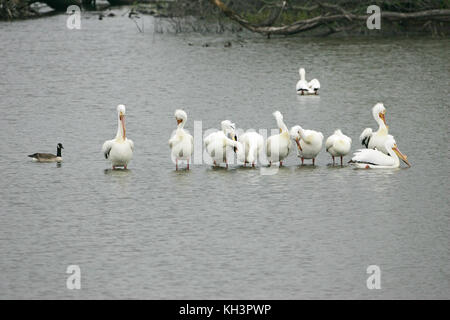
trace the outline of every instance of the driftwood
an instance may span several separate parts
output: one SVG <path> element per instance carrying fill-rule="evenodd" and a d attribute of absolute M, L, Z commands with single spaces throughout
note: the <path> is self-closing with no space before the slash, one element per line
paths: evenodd
<path fill-rule="evenodd" d="M 297 21 L 291 24 L 278 26 L 264 24 L 260 25 L 252 23 L 247 20 L 241 15 L 230 8 L 220 0 L 210 0 L 210 2 L 218 8 L 226 16 L 248 30 L 258 33 L 268 35 L 291 35 L 317 28 L 321 26 L 325 26 L 329 28 L 329 33 L 338 32 L 353 28 L 357 24 L 365 23 L 369 15 L 360 15 L 349 12 L 338 5 L 321 2 L 313 6 L 304 8 L 298 7 L 298 10 L 312 11 L 321 8 L 326 12 L 315 17 Z M 409 13 L 381 11 L 381 19 L 390 21 L 415 20 L 448 22 L 450 18 L 450 10 L 446 9 L 435 9 Z M 334 27 L 333 24 L 344 22 L 348 25 L 345 27 Z M 277 5 L 284 8 L 285 4 Z M 349 22 L 352 25 L 348 26 Z"/>

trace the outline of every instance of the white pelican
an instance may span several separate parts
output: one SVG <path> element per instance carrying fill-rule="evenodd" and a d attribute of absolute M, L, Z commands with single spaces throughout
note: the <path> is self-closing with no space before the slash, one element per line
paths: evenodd
<path fill-rule="evenodd" d="M 313 166 L 315 163 L 315 159 L 322 147 L 322 143 L 324 138 L 322 133 L 312 130 L 305 130 L 300 126 L 298 125 L 291 128 L 291 136 L 296 142 L 298 148 L 297 155 L 301 158 L 302 166 L 305 159 L 312 159 Z"/>
<path fill-rule="evenodd" d="M 408 160 L 406 155 L 402 154 L 399 150 L 393 137 L 392 136 L 387 139 L 384 146 L 388 153 L 387 155 L 382 152 L 377 150 L 371 149 L 360 149 L 355 152 L 352 159 L 349 163 L 354 163 L 357 168 L 398 168 L 400 165 L 399 157 L 410 167 L 411 166 Z"/>
<path fill-rule="evenodd" d="M 58 142 L 57 147 L 57 153 L 56 155 L 48 153 L 35 153 L 27 156 L 31 157 L 33 161 L 38 162 L 62 162 L 61 149 L 64 149 L 62 144 Z"/>
<path fill-rule="evenodd" d="M 286 158 L 289 154 L 291 146 L 291 142 L 288 129 L 283 120 L 283 115 L 278 111 L 272 113 L 277 122 L 280 132 L 279 134 L 273 135 L 268 138 L 266 144 L 266 152 L 267 158 L 269 162 L 269 166 L 271 166 L 272 162 L 279 162 L 282 167 L 282 160 Z"/>
<path fill-rule="evenodd" d="M 132 140 L 126 138 L 125 116 L 126 110 L 124 105 L 120 104 L 117 108 L 118 120 L 118 128 L 117 133 L 115 139 L 105 141 L 102 148 L 105 158 L 110 160 L 112 164 L 112 168 L 116 170 L 116 167 L 122 167 L 126 170 L 128 164 L 132 157 L 134 148 L 134 144 Z"/>
<path fill-rule="evenodd" d="M 314 79 L 309 82 L 306 81 L 305 76 L 305 69 L 300 67 L 299 72 L 300 76 L 300 80 L 297 82 L 296 89 L 297 93 L 301 95 L 309 94 L 312 95 L 317 95 L 320 88 L 320 82 L 316 79 Z"/>
<path fill-rule="evenodd" d="M 342 167 L 343 163 L 343 157 L 347 155 L 350 151 L 352 142 L 351 138 L 343 134 L 341 130 L 337 129 L 334 134 L 327 138 L 325 145 L 327 152 L 332 156 L 333 164 L 334 166 L 335 162 L 335 157 L 340 157 Z"/>
<path fill-rule="evenodd" d="M 237 152 L 239 144 L 237 142 L 237 138 L 235 132 L 235 124 L 229 120 L 225 120 L 221 122 L 221 131 L 214 132 L 210 134 L 205 138 L 204 142 L 206 151 L 213 160 L 215 166 L 225 163 L 225 164 L 228 169 L 227 152 L 227 147 L 233 147 L 234 151 Z M 232 136 L 232 139 L 228 138 Z"/>
<path fill-rule="evenodd" d="M 242 160 L 244 163 L 244 167 L 248 163 L 254 167 L 257 160 L 258 160 L 264 145 L 264 139 L 262 135 L 256 132 L 247 132 L 239 136 L 238 140 L 242 145 L 243 150 L 244 149 L 245 153 Z"/>
<path fill-rule="evenodd" d="M 366 128 L 360 136 L 360 141 L 366 148 L 371 149 L 375 148 L 380 151 L 386 154 L 389 152 L 385 149 L 385 144 L 389 137 L 393 137 L 388 134 L 388 128 L 385 117 L 386 111 L 385 106 L 381 103 L 377 103 L 372 109 L 372 114 L 379 127 L 377 131 L 373 132 L 371 128 Z"/>
<path fill-rule="evenodd" d="M 187 170 L 189 170 L 189 162 L 191 158 L 194 148 L 193 141 L 193 137 L 185 129 L 184 131 L 184 126 L 187 120 L 187 116 L 186 112 L 180 109 L 177 109 L 174 114 L 175 118 L 177 122 L 177 128 L 174 135 L 170 138 L 169 143 L 171 150 L 172 161 L 175 159 L 176 165 L 176 170 L 178 170 L 178 160 L 187 160 Z"/>

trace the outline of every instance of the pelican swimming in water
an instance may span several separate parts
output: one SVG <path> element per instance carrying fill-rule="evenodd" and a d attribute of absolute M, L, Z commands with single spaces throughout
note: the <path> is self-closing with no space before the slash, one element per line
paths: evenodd
<path fill-rule="evenodd" d="M 194 149 L 193 138 L 184 128 L 184 126 L 187 120 L 187 115 L 185 111 L 179 109 L 176 110 L 174 115 L 177 122 L 177 128 L 174 135 L 170 138 L 169 142 L 169 146 L 171 149 L 171 154 L 172 158 L 176 163 L 176 170 L 178 170 L 178 160 L 187 160 L 187 170 L 189 170 L 189 162 L 191 158 Z"/>
<path fill-rule="evenodd" d="M 372 149 L 360 149 L 355 152 L 352 159 L 349 163 L 353 163 L 357 168 L 379 168 L 383 169 L 398 168 L 400 164 L 399 158 L 403 160 L 409 167 L 411 166 L 408 160 L 407 161 L 407 156 L 401 153 L 396 144 L 395 139 L 391 136 L 386 140 L 384 148 L 388 151 L 388 155 L 378 150 Z"/>
<path fill-rule="evenodd" d="M 221 128 L 222 130 L 214 132 L 210 134 L 205 138 L 204 143 L 206 151 L 212 159 L 215 166 L 225 163 L 227 169 L 228 168 L 227 149 L 228 147 L 232 147 L 235 153 L 237 153 L 239 146 L 235 132 L 235 124 L 229 120 L 225 120 L 221 122 Z"/>
<path fill-rule="evenodd" d="M 264 146 L 264 139 L 262 135 L 256 132 L 251 131 L 243 134 L 239 136 L 238 140 L 242 145 L 243 150 L 244 148 L 243 158 L 242 155 L 240 161 L 244 162 L 244 167 L 248 163 L 255 167 L 255 163 L 259 158 Z"/>
<path fill-rule="evenodd" d="M 114 139 L 105 141 L 102 148 L 102 151 L 106 159 L 109 159 L 111 162 L 113 170 L 119 167 L 123 167 L 123 169 L 127 169 L 127 166 L 133 155 L 134 145 L 133 141 L 126 137 L 126 131 L 125 120 L 126 110 L 125 105 L 121 104 L 117 106 L 118 127 L 116 136 Z"/>
<path fill-rule="evenodd" d="M 299 69 L 300 79 L 296 85 L 296 90 L 298 94 L 303 95 L 307 94 L 312 95 L 317 95 L 319 91 L 320 87 L 320 83 L 318 79 L 314 79 L 309 82 L 306 81 L 305 75 L 305 71 L 304 67 Z"/>
<path fill-rule="evenodd" d="M 369 149 L 376 149 L 386 154 L 389 152 L 385 149 L 385 144 L 388 139 L 392 137 L 392 136 L 388 134 L 388 127 L 386 123 L 386 117 L 385 119 L 386 109 L 382 103 L 377 103 L 372 109 L 372 113 L 373 117 L 378 124 L 378 129 L 375 133 L 370 127 L 365 129 L 360 136 L 360 140 L 363 146 Z"/>
<path fill-rule="evenodd" d="M 304 130 L 301 126 L 297 125 L 291 128 L 291 136 L 295 141 L 298 147 L 297 152 L 297 156 L 301 158 L 302 166 L 304 163 L 304 159 L 312 159 L 312 164 L 315 165 L 315 159 L 321 150 L 324 137 L 322 133 L 317 131 L 311 130 Z"/>
<path fill-rule="evenodd" d="M 340 157 L 342 167 L 343 163 L 343 157 L 347 155 L 350 151 L 352 142 L 351 138 L 343 134 L 341 130 L 337 129 L 334 134 L 327 138 L 325 145 L 327 152 L 332 156 L 333 164 L 334 166 L 335 162 L 335 157 Z"/>
<path fill-rule="evenodd" d="M 57 147 L 57 153 L 56 155 L 48 153 L 35 153 L 27 156 L 31 157 L 33 161 L 38 162 L 62 162 L 61 149 L 64 149 L 62 144 L 58 142 Z"/>
<path fill-rule="evenodd" d="M 272 114 L 275 118 L 280 131 L 280 133 L 269 137 L 266 142 L 266 152 L 267 158 L 269 162 L 269 167 L 274 162 L 279 162 L 282 167 L 282 162 L 289 154 L 291 147 L 291 142 L 290 138 L 289 131 L 283 120 L 283 116 L 278 110 Z"/>

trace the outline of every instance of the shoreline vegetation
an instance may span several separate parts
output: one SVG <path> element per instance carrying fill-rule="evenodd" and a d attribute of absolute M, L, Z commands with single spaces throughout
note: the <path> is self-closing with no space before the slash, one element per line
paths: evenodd
<path fill-rule="evenodd" d="M 31 0 L 0 0 L 0 19 L 5 21 L 42 17 L 58 13 L 65 13 L 69 5 L 76 5 L 86 11 L 102 12 L 113 9 L 117 6 L 130 6 L 130 13 L 154 16 L 158 20 L 165 19 L 171 26 L 171 31 L 178 32 L 222 33 L 226 31 L 235 32 L 247 30 L 269 37 L 278 35 L 285 36 L 300 34 L 311 36 L 352 35 L 378 35 L 419 34 L 436 37 L 447 37 L 450 29 L 450 0 L 329 0 L 325 1 L 308 0 L 193 0 Z M 369 16 L 366 9 L 371 5 L 376 5 L 381 8 L 382 30 L 369 30 L 366 25 L 366 21 Z"/>

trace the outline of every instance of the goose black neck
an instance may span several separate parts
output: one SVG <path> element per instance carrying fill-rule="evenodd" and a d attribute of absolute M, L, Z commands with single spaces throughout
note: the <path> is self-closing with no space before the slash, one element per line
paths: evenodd
<path fill-rule="evenodd" d="M 58 145 L 57 150 L 57 157 L 61 157 L 61 149 Z"/>

